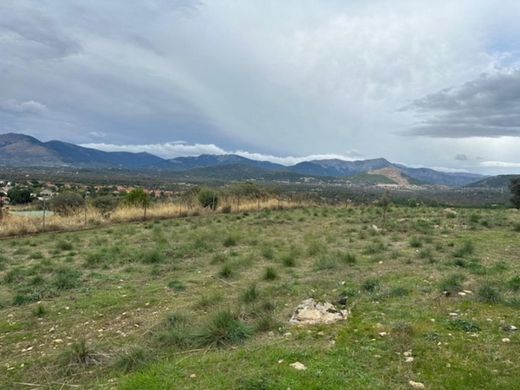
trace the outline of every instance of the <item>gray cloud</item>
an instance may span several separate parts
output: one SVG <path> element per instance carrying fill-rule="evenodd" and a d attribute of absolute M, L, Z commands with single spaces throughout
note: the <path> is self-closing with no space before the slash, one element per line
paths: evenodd
<path fill-rule="evenodd" d="M 415 135 L 452 138 L 481 137 L 520 136 L 520 69 L 500 71 L 492 74 L 485 74 L 474 80 L 466 83 L 459 87 L 446 89 L 415 101 L 407 108 L 418 113 L 420 120 L 409 134 Z"/>
<path fill-rule="evenodd" d="M 112 145 L 162 145 L 173 139 L 184 139 L 191 145 L 217 145 L 225 151 L 245 151 L 270 156 L 344 155 L 346 150 L 359 150 L 366 157 L 382 157 L 411 164 L 482 169 L 474 159 L 465 162 L 453 159 L 454 154 L 479 155 L 486 161 L 514 161 L 520 144 L 512 107 L 509 117 L 493 115 L 496 98 L 480 102 L 481 112 L 492 112 L 459 118 L 463 104 L 450 116 L 451 97 L 470 80 L 479 80 L 479 75 L 518 62 L 520 58 L 514 51 L 514 37 L 520 36 L 520 28 L 514 16 L 520 13 L 519 1 L 504 0 L 498 8 L 492 0 L 462 0 L 455 2 L 432 2 L 428 0 L 363 1 L 259 0 L 240 2 L 233 0 L 144 0 L 137 2 L 94 0 L 78 2 L 43 0 L 1 0 L 0 13 L 0 131 L 26 132 L 44 140 L 57 139 L 86 144 L 103 142 Z M 460 143 L 454 143 L 454 133 L 465 138 L 470 120 L 476 134 L 488 136 L 493 133 L 515 135 L 499 146 L 477 139 L 459 138 Z M 18 104 L 31 101 L 43 103 L 47 107 L 36 115 L 4 103 L 12 100 Z M 415 126 L 413 134 L 436 134 L 436 138 L 402 137 L 399 132 Z M 428 99 L 419 99 L 450 85 L 463 85 Z M 417 103 L 412 110 L 395 111 L 413 100 Z M 511 99 L 504 93 L 499 101 L 506 103 Z M 461 92 L 458 101 L 470 99 Z M 417 125 L 415 113 L 423 115 Z"/>
<path fill-rule="evenodd" d="M 455 156 L 455 160 L 460 161 L 465 161 L 469 160 L 468 156 L 465 154 L 458 154 Z"/>
<path fill-rule="evenodd" d="M 42 114 L 48 108 L 43 104 L 33 100 L 23 101 L 25 102 L 20 102 L 14 99 L 9 99 L 4 101 L 0 101 L 0 110 L 7 112 L 21 114 L 25 113 L 32 114 Z"/>

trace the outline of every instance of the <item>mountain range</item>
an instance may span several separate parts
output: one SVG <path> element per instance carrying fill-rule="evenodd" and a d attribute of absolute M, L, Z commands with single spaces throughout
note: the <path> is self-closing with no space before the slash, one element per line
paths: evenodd
<path fill-rule="evenodd" d="M 446 173 L 427 168 L 413 168 L 400 164 L 394 164 L 383 158 L 353 161 L 333 159 L 305 161 L 291 166 L 286 166 L 266 161 L 259 161 L 232 154 L 224 155 L 203 155 L 191 157 L 179 157 L 172 159 L 164 159 L 148 153 L 106 152 L 60 141 L 43 142 L 33 137 L 22 134 L 9 133 L 0 135 L 0 166 L 21 167 L 73 167 L 77 168 L 141 170 L 177 172 L 189 175 L 234 179 L 275 178 L 293 180 L 303 177 L 336 178 L 352 178 L 353 183 L 366 179 L 374 181 L 378 177 L 385 177 L 383 183 L 393 183 L 424 184 L 454 186 L 463 186 L 478 182 L 486 177 L 480 175 L 462 172 L 456 173 Z"/>

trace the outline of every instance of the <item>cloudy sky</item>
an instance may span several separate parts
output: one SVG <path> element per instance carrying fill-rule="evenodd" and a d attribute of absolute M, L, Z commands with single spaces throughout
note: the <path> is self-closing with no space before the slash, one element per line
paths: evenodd
<path fill-rule="evenodd" d="M 350 159 L 381 157 L 410 165 L 491 173 L 520 172 L 520 1 L 472 0 L 443 1 L 419 0 L 140 0 L 134 1 L 0 0 L 0 132 L 23 132 L 45 140 L 58 139 L 108 150 L 148 151 L 166 157 L 212 153 L 238 152 L 249 157 L 291 163 L 312 156 L 316 158 L 339 157 Z"/>

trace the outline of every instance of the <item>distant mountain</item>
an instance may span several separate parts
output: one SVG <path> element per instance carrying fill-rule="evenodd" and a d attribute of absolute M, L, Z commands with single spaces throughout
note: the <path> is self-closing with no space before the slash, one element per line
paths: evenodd
<path fill-rule="evenodd" d="M 168 169 L 178 171 L 185 171 L 193 169 L 231 165 L 241 165 L 247 167 L 252 167 L 272 171 L 286 169 L 283 165 L 273 163 L 266 161 L 260 161 L 248 159 L 241 156 L 231 154 L 227 155 L 213 155 L 203 154 L 203 155 L 191 157 L 180 157 L 165 161 L 156 166 L 157 168 Z"/>
<path fill-rule="evenodd" d="M 510 183 L 512 179 L 516 178 L 520 178 L 520 175 L 500 175 L 488 177 L 478 181 L 466 185 L 466 187 L 475 188 L 494 188 L 498 189 L 503 188 L 508 188 Z"/>
<path fill-rule="evenodd" d="M 304 174 L 319 176 L 344 177 L 357 175 L 374 170 L 393 166 L 390 162 L 385 159 L 381 158 L 379 159 L 350 161 L 346 161 L 337 159 L 317 160 L 302 162 L 288 168 L 289 171 Z"/>
<path fill-rule="evenodd" d="M 442 172 L 427 168 L 412 168 L 399 164 L 393 165 L 411 178 L 423 183 L 438 185 L 455 186 L 463 186 L 482 179 L 485 176 L 476 174 L 461 172 L 451 173 L 453 172 Z"/>
<path fill-rule="evenodd" d="M 485 178 L 480 175 L 465 173 L 451 173 L 441 172 L 426 168 L 412 168 L 398 164 L 394 164 L 383 158 L 353 161 L 333 159 L 307 161 L 288 167 L 270 162 L 253 160 L 237 155 L 202 155 L 195 157 L 180 157 L 168 160 L 146 153 L 106 152 L 59 141 L 42 142 L 33 137 L 21 134 L 8 133 L 0 136 L 0 166 L 25 167 L 69 167 L 99 169 L 110 168 L 156 172 L 172 172 L 182 173 L 181 177 L 202 177 L 235 180 L 251 179 L 296 181 L 303 177 L 312 178 L 320 178 L 324 181 L 357 177 L 349 181 L 362 183 L 365 179 L 367 184 L 387 184 L 396 183 L 400 185 L 421 184 L 428 184 L 454 186 L 465 186 Z"/>
<path fill-rule="evenodd" d="M 69 166 L 81 168 L 110 168 L 133 169 L 141 169 L 154 164 L 158 164 L 164 160 L 156 156 L 146 153 L 112 152 L 107 152 L 83 147 L 68 143 L 57 141 L 42 142 L 33 137 L 21 134 L 9 133 L 0 135 L 0 165 L 11 166 L 54 167 L 65 166 Z"/>

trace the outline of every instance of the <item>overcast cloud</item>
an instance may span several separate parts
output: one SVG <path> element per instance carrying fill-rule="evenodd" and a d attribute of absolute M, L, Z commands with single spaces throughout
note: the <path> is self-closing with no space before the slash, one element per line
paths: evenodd
<path fill-rule="evenodd" d="M 166 157 L 203 153 L 238 152 L 261 159 L 287 163 L 309 156 L 338 156 L 344 158 L 384 157 L 412 165 L 434 166 L 491 173 L 520 171 L 520 52 L 519 2 L 515 0 L 494 1 L 490 0 L 461 0 L 454 2 L 434 2 L 427 0 L 366 1 L 270 0 L 247 1 L 229 0 L 165 0 L 68 2 L 59 0 L 2 0 L 0 6 L 0 132 L 27 132 L 43 140 L 58 139 L 114 150 L 147 150 Z"/>

